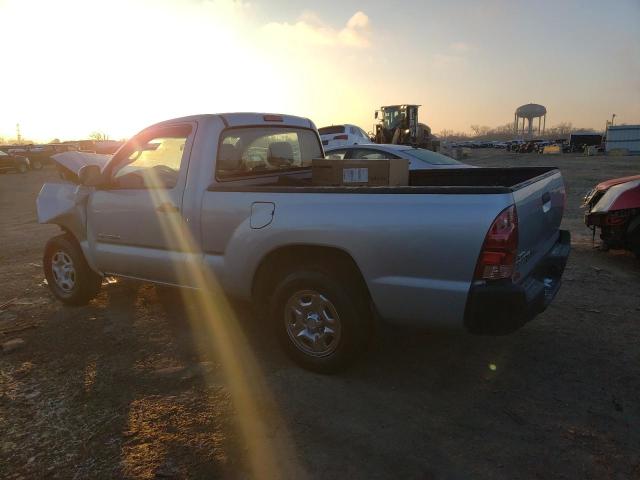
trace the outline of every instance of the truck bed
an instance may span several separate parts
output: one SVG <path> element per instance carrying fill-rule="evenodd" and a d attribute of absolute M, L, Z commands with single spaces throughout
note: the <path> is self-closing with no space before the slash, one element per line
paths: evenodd
<path fill-rule="evenodd" d="M 470 194 L 511 193 L 556 172 L 556 167 L 486 167 L 484 168 L 419 170 L 410 172 L 409 186 L 403 187 L 358 186 L 354 187 L 342 186 L 314 186 L 311 182 L 310 171 L 303 171 L 287 175 L 280 175 L 275 181 L 272 179 L 264 183 L 264 179 L 251 179 L 235 182 L 216 183 L 209 187 L 208 191 L 231 191 L 297 193 L 316 193 L 409 194 L 433 193 L 444 194 Z"/>

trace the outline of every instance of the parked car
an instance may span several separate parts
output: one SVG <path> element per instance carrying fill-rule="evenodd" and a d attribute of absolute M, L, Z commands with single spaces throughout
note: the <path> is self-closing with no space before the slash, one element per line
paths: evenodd
<path fill-rule="evenodd" d="M 517 152 L 520 148 L 525 142 L 522 140 L 514 140 L 507 142 L 507 148 L 506 146 L 507 151 L 513 152 Z"/>
<path fill-rule="evenodd" d="M 23 154 L 28 157 L 33 169 L 39 169 L 46 165 L 51 163 L 51 156 L 64 150 L 59 149 L 53 144 L 41 144 L 39 145 L 30 145 L 26 147 Z"/>
<path fill-rule="evenodd" d="M 29 169 L 29 161 L 24 157 L 17 155 L 8 153 L 4 150 L 0 150 L 0 172 L 9 171 L 13 171 L 21 173 L 26 173 Z"/>
<path fill-rule="evenodd" d="M 361 352 L 372 332 L 373 317 L 399 324 L 467 330 L 477 334 L 504 334 L 518 329 L 547 307 L 558 290 L 570 247 L 570 233 L 559 230 L 565 202 L 565 186 L 559 169 L 549 167 L 486 168 L 411 171 L 409 187 L 328 187 L 312 185 L 311 159 L 324 157 L 319 134 L 309 119 L 292 116 L 248 113 L 187 116 L 153 125 L 132 138 L 113 157 L 102 155 L 99 164 L 80 166 L 77 177 L 84 189 L 71 182 L 45 183 L 37 199 L 38 222 L 60 225 L 64 233 L 49 240 L 44 250 L 43 269 L 52 294 L 65 304 L 85 304 L 97 294 L 104 275 L 117 275 L 184 287 L 209 289 L 208 277 L 215 278 L 213 294 L 221 290 L 230 296 L 253 301 L 260 320 L 268 322 L 288 354 L 303 367 L 328 373 L 345 367 Z M 71 152 L 54 156 L 55 161 L 91 154 Z"/>
<path fill-rule="evenodd" d="M 365 131 L 355 125 L 345 124 L 343 125 L 336 125 L 323 127 L 318 130 L 324 147 L 330 147 L 368 143 L 371 143 L 371 139 Z"/>
<path fill-rule="evenodd" d="M 583 206 L 586 210 L 584 219 L 587 226 L 592 230 L 595 238 L 596 229 L 600 227 L 600 235 L 604 249 L 626 249 L 631 251 L 640 259 L 640 174 L 601 182 L 585 196 Z"/>
<path fill-rule="evenodd" d="M 32 150 L 33 145 L 9 145 L 7 146 L 0 146 L 0 147 L 5 153 L 19 157 L 25 158 L 27 162 L 28 169 L 33 170 L 38 170 L 42 168 L 42 162 L 36 157 L 38 156 L 32 154 Z"/>
<path fill-rule="evenodd" d="M 553 142 L 546 140 L 536 140 L 532 142 L 533 144 L 533 152 L 542 154 L 544 150 L 545 147 L 551 145 Z"/>
<path fill-rule="evenodd" d="M 409 170 L 415 170 L 445 168 L 463 168 L 472 166 L 460 162 L 452 158 L 430 150 L 403 145 L 389 144 L 365 144 L 359 145 L 329 148 L 325 149 L 325 159 L 405 159 L 409 161 Z"/>

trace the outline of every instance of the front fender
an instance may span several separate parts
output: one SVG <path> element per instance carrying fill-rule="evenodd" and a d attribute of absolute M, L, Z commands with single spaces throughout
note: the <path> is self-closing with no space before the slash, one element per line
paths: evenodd
<path fill-rule="evenodd" d="M 36 200 L 38 222 L 42 224 L 55 224 L 60 226 L 69 231 L 80 241 L 86 239 L 86 205 L 91 189 L 73 184 L 69 183 L 46 183 L 43 186 Z"/>
<path fill-rule="evenodd" d="M 87 235 L 87 203 L 93 188 L 69 183 L 45 183 L 42 188 L 36 200 L 38 222 L 42 224 L 54 224 L 73 235 L 80 245 L 91 268 L 95 269 L 95 264 L 88 248 Z"/>

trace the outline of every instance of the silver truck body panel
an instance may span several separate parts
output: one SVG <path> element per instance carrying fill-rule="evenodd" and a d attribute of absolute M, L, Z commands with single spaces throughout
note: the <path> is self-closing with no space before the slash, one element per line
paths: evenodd
<path fill-rule="evenodd" d="M 194 129 L 185 147 L 177 183 L 174 188 L 165 190 L 100 190 L 68 184 L 45 185 L 38 200 L 38 213 L 40 222 L 57 223 L 77 234 L 89 263 L 96 271 L 197 288 L 188 274 L 191 265 L 206 262 L 224 290 L 233 296 L 249 299 L 255 272 L 263 259 L 276 249 L 294 245 L 322 246 L 340 249 L 351 256 L 362 273 L 377 311 L 387 320 L 425 326 L 462 328 L 468 293 L 472 285 L 475 267 L 487 231 L 498 214 L 515 203 L 518 210 L 521 252 L 529 252 L 528 259 L 517 266 L 523 277 L 555 241 L 562 213 L 564 188 L 559 171 L 510 192 L 490 193 L 329 193 L 261 191 L 233 191 L 234 186 L 239 188 L 268 183 L 280 175 L 264 175 L 221 183 L 215 179 L 215 162 L 222 129 L 251 125 L 266 125 L 261 113 L 192 116 L 157 124 L 144 131 L 166 126 L 190 124 Z M 305 118 L 284 116 L 279 126 L 293 126 L 315 130 L 313 123 Z"/>
<path fill-rule="evenodd" d="M 436 326 L 461 326 L 464 309 L 479 252 L 487 230 L 497 213 L 514 202 L 511 195 L 485 195 L 481 203 L 475 195 L 314 194 L 223 192 L 205 192 L 202 209 L 203 243 L 205 258 L 226 290 L 240 297 L 249 298 L 253 275 L 265 254 L 286 245 L 308 245 L 337 247 L 349 254 L 360 268 L 377 309 L 385 319 Z M 273 219 L 268 228 L 251 229 L 251 213 L 254 202 L 269 202 L 275 205 Z"/>
<path fill-rule="evenodd" d="M 519 260 L 516 264 L 516 271 L 520 278 L 526 278 L 539 261 L 549 250 L 557 240 L 564 207 L 566 194 L 563 180 L 560 173 L 553 175 L 547 176 L 514 191 L 513 196 L 517 211 L 519 235 L 518 254 Z"/>

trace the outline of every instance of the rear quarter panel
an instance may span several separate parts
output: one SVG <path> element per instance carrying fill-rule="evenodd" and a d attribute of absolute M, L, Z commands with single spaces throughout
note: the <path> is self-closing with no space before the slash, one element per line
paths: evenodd
<path fill-rule="evenodd" d="M 566 194 L 564 182 L 559 170 L 514 191 L 513 197 L 516 204 L 518 219 L 518 248 L 519 260 L 516 265 L 516 271 L 521 279 L 526 278 L 556 242 L 559 234 L 559 229 L 562 219 Z M 542 196 L 548 193 L 550 198 L 550 207 L 547 212 L 543 207 Z"/>
<path fill-rule="evenodd" d="M 253 276 L 261 260 L 271 251 L 286 245 L 312 245 L 338 247 L 351 255 L 363 274 L 376 308 L 383 318 L 396 322 L 436 327 L 462 327 L 465 305 L 478 255 L 488 228 L 498 212 L 512 203 L 512 194 L 465 195 L 461 194 L 378 194 L 294 193 L 206 191 L 202 206 L 202 241 L 206 262 L 212 267 L 223 287 L 231 293 L 249 298 Z M 252 229 L 249 223 L 252 202 L 271 202 L 276 206 L 272 223 L 262 229 Z"/>

